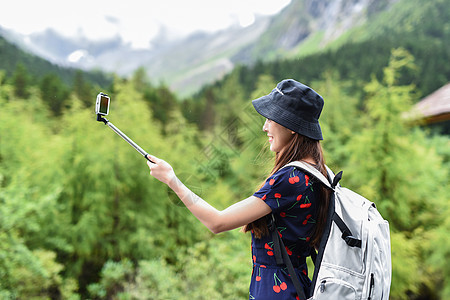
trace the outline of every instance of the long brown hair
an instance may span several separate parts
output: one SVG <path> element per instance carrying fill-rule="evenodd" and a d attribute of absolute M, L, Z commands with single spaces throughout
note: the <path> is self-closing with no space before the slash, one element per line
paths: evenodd
<path fill-rule="evenodd" d="M 325 165 L 325 160 L 320 142 L 296 133 L 288 143 L 280 152 L 276 153 L 274 166 L 268 177 L 270 177 L 285 165 L 293 161 L 303 160 L 307 158 L 312 158 L 316 164 L 315 167 L 323 174 L 327 176 Z M 325 226 L 329 202 L 329 191 L 322 185 L 320 185 L 320 195 L 318 201 L 318 212 L 316 225 L 309 243 L 313 246 L 318 246 Z M 242 231 L 246 232 L 252 230 L 255 237 L 260 238 L 265 235 L 269 234 L 265 216 L 245 226 Z"/>

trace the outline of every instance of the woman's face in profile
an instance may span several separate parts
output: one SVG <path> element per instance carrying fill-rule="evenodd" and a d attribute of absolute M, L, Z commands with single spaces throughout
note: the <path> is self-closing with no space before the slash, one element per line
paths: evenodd
<path fill-rule="evenodd" d="M 291 140 L 293 136 L 293 132 L 281 125 L 271 120 L 267 119 L 266 120 L 263 127 L 263 131 L 266 132 L 269 139 L 270 146 L 270 150 L 274 152 L 280 152 L 287 144 Z"/>

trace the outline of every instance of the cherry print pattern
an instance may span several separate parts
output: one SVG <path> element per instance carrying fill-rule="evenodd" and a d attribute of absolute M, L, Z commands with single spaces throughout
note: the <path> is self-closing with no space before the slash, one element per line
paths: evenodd
<path fill-rule="evenodd" d="M 261 268 L 265 268 L 264 264 L 263 266 L 262 264 L 258 269 L 258 275 L 256 276 L 256 280 L 257 282 L 261 281 L 262 277 L 261 276 Z"/>
<path fill-rule="evenodd" d="M 310 237 L 299 237 L 299 239 L 304 240 L 302 241 L 309 242 L 310 241 Z"/>
<path fill-rule="evenodd" d="M 288 180 L 290 184 L 300 183 L 298 182 L 300 182 L 300 178 L 297 174 L 296 176 L 295 168 L 292 168 L 292 172 L 290 173 L 289 178 Z"/>
<path fill-rule="evenodd" d="M 276 273 L 274 273 L 273 276 L 275 284 L 273 286 L 273 291 L 276 293 L 280 293 L 281 291 L 285 291 L 287 289 L 287 285 L 286 282 L 284 282 L 278 277 Z"/>
<path fill-rule="evenodd" d="M 305 200 L 301 205 L 300 203 L 300 208 L 307 208 L 311 207 L 312 204 L 307 196 L 306 195 Z"/>
<path fill-rule="evenodd" d="M 265 245 L 265 249 L 269 250 L 267 251 L 267 255 L 272 256 L 274 255 L 273 250 L 274 249 L 270 246 L 269 245 L 267 242 Z M 273 242 L 270 242 L 270 244 L 273 244 Z"/>
<path fill-rule="evenodd" d="M 305 225 L 307 225 L 309 223 L 315 223 L 315 220 L 311 218 L 313 216 L 310 214 L 308 214 L 305 219 L 306 220 L 303 220 L 302 224 Z"/>

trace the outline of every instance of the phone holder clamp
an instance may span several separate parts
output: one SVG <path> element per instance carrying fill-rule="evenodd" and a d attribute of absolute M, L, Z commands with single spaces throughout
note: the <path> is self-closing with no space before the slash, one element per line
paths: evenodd
<path fill-rule="evenodd" d="M 102 122 L 104 122 L 105 125 L 107 125 L 109 121 L 100 114 L 97 114 L 97 121 Z"/>

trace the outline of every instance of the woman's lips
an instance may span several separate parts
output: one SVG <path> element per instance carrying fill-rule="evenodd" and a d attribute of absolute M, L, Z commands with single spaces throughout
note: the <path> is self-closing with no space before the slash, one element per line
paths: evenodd
<path fill-rule="evenodd" d="M 269 140 L 269 143 L 272 143 L 273 139 L 273 137 L 272 136 L 268 136 Z"/>

